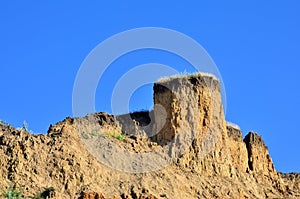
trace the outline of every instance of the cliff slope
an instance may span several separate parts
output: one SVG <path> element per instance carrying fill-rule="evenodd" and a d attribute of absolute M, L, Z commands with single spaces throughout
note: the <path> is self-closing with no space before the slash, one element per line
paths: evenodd
<path fill-rule="evenodd" d="M 4 191 L 10 187 L 23 190 L 23 196 L 31 196 L 48 191 L 47 196 L 54 198 L 133 198 L 168 198 L 172 199 L 215 198 L 300 198 L 300 174 L 283 174 L 276 171 L 267 148 L 262 139 L 257 133 L 251 132 L 243 139 L 241 130 L 236 126 L 225 121 L 221 100 L 220 87 L 219 81 L 213 76 L 200 73 L 188 76 L 182 76 L 163 79 L 154 84 L 154 109 L 149 112 L 145 111 L 115 116 L 101 112 L 88 115 L 82 118 L 68 118 L 50 127 L 47 134 L 33 135 L 22 129 L 18 129 L 6 124 L 0 124 L 0 187 Z"/>

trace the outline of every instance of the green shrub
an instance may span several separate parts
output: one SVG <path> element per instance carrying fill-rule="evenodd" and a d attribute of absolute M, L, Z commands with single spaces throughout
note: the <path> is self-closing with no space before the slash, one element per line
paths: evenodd
<path fill-rule="evenodd" d="M 10 187 L 7 192 L 3 194 L 4 198 L 9 199 L 19 199 L 23 198 L 23 196 L 22 191 L 14 189 L 11 187 Z"/>
<path fill-rule="evenodd" d="M 50 198 L 51 194 L 51 193 L 55 192 L 55 189 L 52 187 L 45 188 L 45 190 L 44 191 L 40 193 L 35 196 L 23 196 L 23 195 L 22 191 L 10 187 L 7 191 L 8 192 L 3 193 L 2 197 L 3 196 L 6 199 L 20 199 L 24 198 L 37 199 L 46 199 Z"/>

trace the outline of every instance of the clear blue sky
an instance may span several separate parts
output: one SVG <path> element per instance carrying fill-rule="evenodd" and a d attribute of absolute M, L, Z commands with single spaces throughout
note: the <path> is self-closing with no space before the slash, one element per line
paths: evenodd
<path fill-rule="evenodd" d="M 219 68 L 226 88 L 227 100 L 227 120 L 239 124 L 245 135 L 250 129 L 261 134 L 269 149 L 277 170 L 286 172 L 295 171 L 300 172 L 300 132 L 299 128 L 300 100 L 299 88 L 300 84 L 300 38 L 300 2 L 296 0 L 278 1 L 206 1 L 193 1 L 185 3 L 177 1 L 155 1 L 110 1 L 104 4 L 99 1 L 78 2 L 74 1 L 61 1 L 57 3 L 50 1 L 1 1 L 0 6 L 0 56 L 1 60 L 0 73 L 1 90 L 0 95 L 0 118 L 16 126 L 22 126 L 24 119 L 29 124 L 29 128 L 35 132 L 46 132 L 49 125 L 72 115 L 72 93 L 74 80 L 81 63 L 92 49 L 105 39 L 119 32 L 134 28 L 151 26 L 169 28 L 179 31 L 193 38 L 207 50 Z M 96 107 L 98 111 L 110 111 L 108 97 L 114 81 L 130 68 L 142 63 L 156 62 L 174 66 L 179 70 L 184 70 L 186 62 L 163 52 L 149 50 L 129 54 L 117 60 L 107 73 L 104 85 L 107 85 L 107 97 L 99 97 L 100 87 L 97 91 Z M 151 108 L 152 98 L 151 85 L 140 89 L 133 97 L 130 106 L 132 110 Z"/>

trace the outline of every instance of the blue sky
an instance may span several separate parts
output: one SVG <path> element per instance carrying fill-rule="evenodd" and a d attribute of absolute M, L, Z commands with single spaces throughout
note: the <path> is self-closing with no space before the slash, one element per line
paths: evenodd
<path fill-rule="evenodd" d="M 239 125 L 245 135 L 250 129 L 261 134 L 269 149 L 277 170 L 286 172 L 295 171 L 300 172 L 299 122 L 300 104 L 300 79 L 299 40 L 300 28 L 299 1 L 211 1 L 207 2 L 193 1 L 187 3 L 171 1 L 155 1 L 111 1 L 105 4 L 98 1 L 81 2 L 69 1 L 54 2 L 12 1 L 1 1 L 0 6 L 0 55 L 1 61 L 0 72 L 1 98 L 0 109 L 0 119 L 20 127 L 25 119 L 32 131 L 41 133 L 47 131 L 49 124 L 53 124 L 72 114 L 72 91 L 77 72 L 81 64 L 90 51 L 102 41 L 115 34 L 129 29 L 149 26 L 169 28 L 183 33 L 193 38 L 203 46 L 214 60 L 222 76 L 226 88 L 227 102 L 226 119 Z M 164 52 L 146 50 L 146 51 L 130 53 L 114 62 L 97 90 L 96 103 L 96 111 L 110 111 L 109 95 L 115 81 L 127 70 L 139 64 L 154 62 L 170 65 L 181 71 L 188 67 L 185 61 Z M 130 103 L 131 110 L 147 109 L 152 107 L 152 97 L 151 84 L 140 89 L 134 94 Z M 107 90 L 103 93 L 103 84 Z"/>

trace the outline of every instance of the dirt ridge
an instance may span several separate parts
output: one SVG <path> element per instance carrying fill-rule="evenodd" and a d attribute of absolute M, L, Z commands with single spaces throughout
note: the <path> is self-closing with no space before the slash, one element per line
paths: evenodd
<path fill-rule="evenodd" d="M 50 126 L 47 134 L 34 135 L 22 129 L 18 129 L 6 124 L 0 124 L 0 186 L 2 190 L 6 190 L 10 187 L 23 190 L 24 196 L 31 196 L 42 192 L 49 187 L 55 188 L 48 197 L 55 198 L 78 198 L 89 199 L 122 198 L 134 199 L 177 198 L 268 198 L 300 198 L 300 173 L 284 174 L 276 171 L 266 145 L 260 135 L 250 131 L 243 139 L 241 130 L 236 126 L 225 121 L 221 99 L 220 84 L 218 80 L 212 76 L 199 73 L 187 76 L 181 76 L 163 80 L 154 84 L 154 104 L 158 105 L 151 112 L 143 111 L 120 116 L 116 116 L 101 112 L 88 115 L 82 118 L 69 118 Z M 124 169 L 132 169 L 125 158 L 117 161 L 111 160 L 112 164 L 105 164 L 97 156 L 98 152 L 115 145 L 133 155 L 163 150 L 174 139 L 180 142 L 185 132 L 192 132 L 192 139 L 191 143 L 182 154 L 170 150 L 171 156 L 177 157 L 174 161 L 157 170 L 145 172 L 126 172 L 116 169 L 117 163 L 123 164 Z M 157 167 L 156 163 L 148 162 L 149 170 Z M 117 152 L 112 157 L 122 158 Z M 94 146 L 100 147 L 95 151 Z"/>

